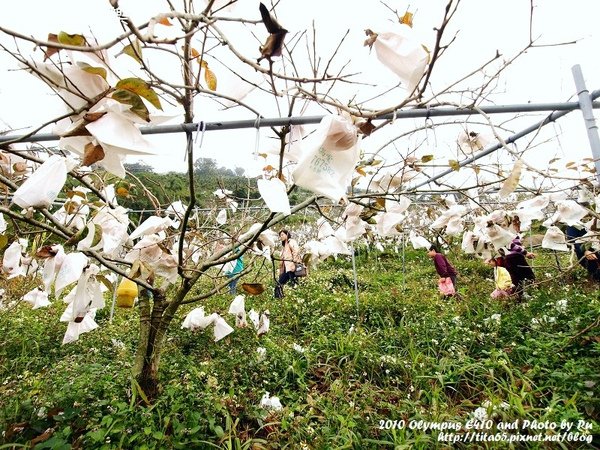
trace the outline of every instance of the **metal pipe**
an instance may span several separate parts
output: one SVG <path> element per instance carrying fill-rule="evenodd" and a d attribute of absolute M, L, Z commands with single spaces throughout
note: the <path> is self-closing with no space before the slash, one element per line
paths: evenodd
<path fill-rule="evenodd" d="M 254 128 L 293 125 L 315 124 L 320 122 L 324 116 L 293 116 L 293 117 L 253 119 L 199 123 L 188 123 L 172 125 L 149 126 L 140 128 L 142 135 L 190 132 L 198 130 L 200 125 L 204 126 L 206 131 L 227 130 L 247 128 Z M 450 116 L 469 115 L 479 114 L 476 110 L 465 107 L 451 107 L 421 108 L 400 110 L 375 117 L 374 120 L 391 120 L 395 119 Z M 578 102 L 522 104 L 504 105 L 493 105 L 479 108 L 487 114 L 498 114 L 522 112 L 571 111 L 580 107 Z M 26 138 L 22 135 L 6 135 L 0 136 L 0 144 L 11 141 L 28 142 L 55 141 L 61 137 L 51 133 L 39 133 Z M 591 93 L 594 99 L 600 96 L 600 89 Z M 592 107 L 596 109 L 600 108 L 600 102 L 593 102 Z"/>
<path fill-rule="evenodd" d="M 579 100 L 579 108 L 581 109 L 593 157 L 596 170 L 597 181 L 600 183 L 600 137 L 598 133 L 598 128 L 595 121 L 592 104 L 592 99 L 586 87 L 582 72 L 580 65 L 574 65 L 572 68 L 572 72 Z"/>
<path fill-rule="evenodd" d="M 351 242 L 350 246 L 353 275 L 353 286 L 354 290 L 356 307 L 357 315 L 357 322 L 360 316 L 359 299 L 359 294 L 357 277 L 357 273 L 355 257 L 355 250 L 353 245 Z"/>
<path fill-rule="evenodd" d="M 559 111 L 555 111 L 542 120 L 530 126 L 519 132 L 512 135 L 505 140 L 506 145 L 512 143 L 524 136 L 539 129 L 544 126 L 571 112 L 573 110 L 563 110 Z M 496 143 L 483 150 L 477 154 L 458 163 L 460 168 L 494 152 L 502 147 L 502 143 Z M 446 176 L 454 172 L 454 169 L 449 169 L 445 171 L 429 178 L 404 192 L 407 192 L 415 190 L 430 183 Z M 594 90 L 590 96 L 592 101 L 600 96 L 600 90 Z M 597 103 L 593 103 L 595 109 Z"/>

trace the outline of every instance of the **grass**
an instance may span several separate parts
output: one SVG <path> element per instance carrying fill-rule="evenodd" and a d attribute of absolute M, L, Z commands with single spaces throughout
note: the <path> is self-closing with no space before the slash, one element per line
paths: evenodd
<path fill-rule="evenodd" d="M 325 262 L 295 289 L 287 288 L 284 300 L 272 299 L 270 291 L 246 299 L 247 309 L 271 310 L 271 331 L 258 338 L 252 328 L 238 329 L 223 341 L 214 344 L 211 331 L 193 332 L 176 327 L 170 332 L 161 365 L 162 392 L 153 406 L 139 406 L 137 389 L 129 374 L 137 337 L 136 310 L 119 310 L 110 324 L 107 307 L 96 316 L 101 327 L 69 345 L 60 345 L 66 324 L 57 322 L 64 305 L 57 301 L 49 309 L 33 311 L 25 303 L 0 311 L 0 426 L 4 448 L 32 447 L 39 448 L 171 448 L 288 449 L 471 448 L 473 444 L 439 442 L 439 430 L 422 429 L 430 423 L 459 424 L 464 428 L 478 410 L 491 420 L 487 435 L 496 433 L 498 425 L 520 422 L 510 433 L 553 435 L 561 431 L 524 428 L 524 420 L 579 426 L 579 438 L 589 440 L 598 433 L 600 372 L 599 291 L 585 280 L 583 271 L 560 276 L 555 269 L 536 269 L 536 276 L 545 282 L 529 291 L 531 298 L 521 304 L 490 299 L 492 271 L 483 264 L 464 255 L 449 256 L 459 269 L 462 300 L 439 297 L 433 265 L 422 252 L 406 251 L 404 267 L 400 253 L 361 252 L 357 257 L 359 302 L 355 298 L 351 260 L 342 258 Z M 597 443 L 575 442 L 572 435 L 569 442 L 512 444 L 516 448 L 590 448 Z M 204 302 L 205 311 L 226 314 L 232 296 L 218 295 Z M 265 391 L 280 398 L 284 408 L 277 412 L 259 407 Z M 542 254 L 534 261 L 537 266 L 552 266 L 554 255 Z M 509 443 L 478 442 L 479 448 L 509 447 Z M 257 350 L 260 346 L 267 350 L 262 360 Z M 18 298 L 15 286 L 6 294 Z"/>

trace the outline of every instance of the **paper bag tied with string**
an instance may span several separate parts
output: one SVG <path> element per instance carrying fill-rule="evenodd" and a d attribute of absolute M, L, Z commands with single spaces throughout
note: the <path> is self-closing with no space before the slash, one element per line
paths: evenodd
<path fill-rule="evenodd" d="M 555 226 L 550 226 L 542 239 L 542 247 L 545 248 L 558 251 L 568 251 L 569 249 L 566 242 L 566 238 L 563 232 L 559 228 Z"/>
<path fill-rule="evenodd" d="M 348 120 L 340 116 L 330 115 L 323 118 L 311 141 L 307 144 L 306 151 L 293 173 L 294 182 L 299 186 L 303 187 L 315 193 L 329 198 L 337 203 L 346 194 L 346 190 L 351 181 L 351 177 L 359 157 L 359 141 L 356 127 Z"/>

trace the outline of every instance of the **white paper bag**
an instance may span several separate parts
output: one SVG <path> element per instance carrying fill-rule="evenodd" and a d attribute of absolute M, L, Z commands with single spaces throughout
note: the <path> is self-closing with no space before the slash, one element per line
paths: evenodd
<path fill-rule="evenodd" d="M 23 296 L 23 300 L 31 304 L 34 310 L 43 307 L 49 306 L 50 304 L 48 297 L 48 293 L 39 289 L 40 288 L 35 288 Z"/>
<path fill-rule="evenodd" d="M 288 215 L 291 213 L 289 200 L 287 194 L 285 185 L 279 178 L 273 178 L 268 180 L 264 179 L 258 179 L 257 184 L 260 194 L 270 211 L 275 213 L 278 212 Z"/>
<path fill-rule="evenodd" d="M 218 314 L 214 322 L 214 338 L 215 342 L 217 342 L 233 332 L 235 330 Z"/>
<path fill-rule="evenodd" d="M 84 269 L 88 264 L 88 257 L 82 253 L 78 252 L 74 252 L 66 255 L 63 260 L 61 267 L 56 277 L 55 284 L 55 296 L 59 297 L 63 289 L 67 286 L 79 280 L 82 274 Z"/>
<path fill-rule="evenodd" d="M 562 251 L 569 251 L 569 249 L 566 242 L 566 238 L 563 232 L 559 228 L 555 226 L 550 226 L 542 239 L 542 247 L 553 250 Z"/>
<path fill-rule="evenodd" d="M 407 92 L 412 92 L 423 75 L 429 58 L 428 53 L 423 46 L 417 39 L 415 32 L 407 24 L 401 24 L 392 32 L 379 33 L 373 45 L 375 49 L 377 57 L 385 66 L 397 75 L 405 83 Z"/>
<path fill-rule="evenodd" d="M 58 155 L 52 155 L 17 189 L 13 195 L 13 203 L 23 208 L 35 207 L 38 208 L 44 208 L 50 206 L 56 198 L 63 187 L 66 181 L 68 169 L 66 158 Z"/>
<path fill-rule="evenodd" d="M 343 118 L 336 116 L 326 116 L 322 120 L 316 133 L 311 141 L 307 146 L 307 151 L 292 174 L 295 183 L 315 193 L 329 198 L 337 203 L 344 196 L 359 158 L 359 140 L 355 127 Z M 345 148 L 346 144 L 351 146 Z"/>

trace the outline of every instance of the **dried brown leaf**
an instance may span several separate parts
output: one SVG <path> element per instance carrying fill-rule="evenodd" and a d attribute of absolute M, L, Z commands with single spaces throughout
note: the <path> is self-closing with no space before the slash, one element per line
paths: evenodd
<path fill-rule="evenodd" d="M 105 153 L 101 145 L 95 145 L 92 143 L 88 143 L 85 147 L 83 156 L 82 165 L 86 166 L 90 166 L 97 162 L 105 158 Z"/>

